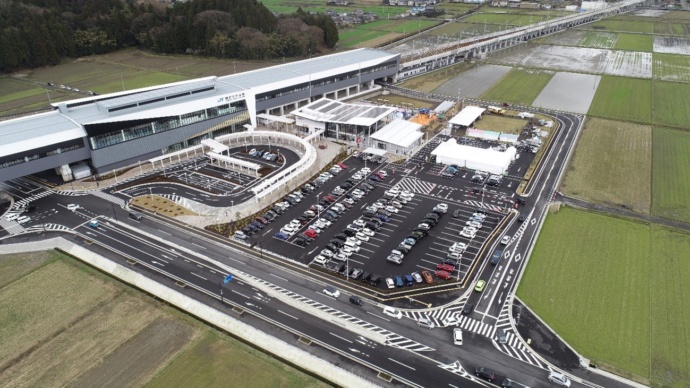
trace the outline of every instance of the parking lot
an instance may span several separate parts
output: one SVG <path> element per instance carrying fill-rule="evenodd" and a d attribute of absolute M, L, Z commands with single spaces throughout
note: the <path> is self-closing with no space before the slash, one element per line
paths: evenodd
<path fill-rule="evenodd" d="M 444 177 L 439 172 L 447 166 L 429 162 L 424 156 L 427 146 L 403 165 L 366 162 L 352 156 L 342 163 L 348 167 L 311 191 L 305 189 L 298 202 L 288 207 L 270 223 L 248 237 L 248 241 L 287 257 L 325 269 L 336 276 L 374 279 L 375 286 L 382 290 L 408 284 L 416 288 L 455 281 L 463 282 L 477 265 L 478 254 L 503 220 L 508 209 L 519 206 L 514 193 L 518 179 L 505 175 L 498 186 L 492 187 L 472 181 L 473 172 L 462 170 L 452 177 Z M 438 204 L 448 205 L 445 213 L 440 212 L 435 225 L 421 225 Z M 400 265 L 388 260 L 393 250 L 401 249 L 401 243 L 411 236 L 416 241 L 407 241 Z M 476 232 L 462 236 L 461 232 L 467 227 L 471 217 L 478 221 Z M 336 188 L 348 180 L 354 184 L 339 195 L 333 195 Z M 352 177 L 366 168 L 372 169 L 360 181 Z M 466 244 L 453 255 L 449 249 L 455 243 Z M 383 220 L 379 226 L 365 223 L 382 216 Z M 385 194 L 392 189 L 400 193 L 394 198 Z M 364 182 L 376 185 L 370 190 L 363 190 Z M 383 179 L 371 178 L 382 171 L 386 175 Z M 379 210 L 370 207 L 378 202 L 383 202 Z M 403 192 L 408 192 L 407 201 L 400 201 Z M 323 199 L 332 194 L 333 203 Z M 419 228 L 428 228 L 427 234 L 420 232 Z M 372 233 L 364 236 L 365 229 L 371 229 Z M 432 149 L 442 138 L 427 147 Z M 391 279 L 394 285 L 387 284 L 387 278 Z M 363 195 L 355 195 L 357 190 L 361 190 Z M 423 235 L 414 236 L 415 230 Z M 382 180 L 375 183 L 371 179 Z"/>

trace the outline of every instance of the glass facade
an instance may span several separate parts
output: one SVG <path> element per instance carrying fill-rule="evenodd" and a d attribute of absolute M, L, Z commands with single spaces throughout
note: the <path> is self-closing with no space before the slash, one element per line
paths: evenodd
<path fill-rule="evenodd" d="M 249 116 L 246 112 L 233 119 L 233 123 L 225 127 L 208 132 L 200 134 L 194 137 L 172 145 L 164 149 L 162 153 L 164 154 L 177 151 L 200 144 L 202 139 L 212 139 L 224 135 L 239 132 L 246 131 L 244 125 L 250 122 Z"/>
<path fill-rule="evenodd" d="M 197 111 L 174 117 L 169 117 L 103 134 L 94 136 L 89 138 L 91 149 L 95 150 L 133 140 L 156 134 L 210 119 L 240 111 L 246 111 L 246 102 L 244 100 Z"/>

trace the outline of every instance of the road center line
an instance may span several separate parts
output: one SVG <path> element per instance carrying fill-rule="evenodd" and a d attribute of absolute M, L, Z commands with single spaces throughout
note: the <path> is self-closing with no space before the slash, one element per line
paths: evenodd
<path fill-rule="evenodd" d="M 248 299 L 252 299 L 249 296 L 245 295 L 234 290 L 231 290 L 231 292 L 235 293 Z"/>
<path fill-rule="evenodd" d="M 287 282 L 288 280 L 279 276 L 276 275 L 272 273 L 269 275 L 272 276 Z"/>
<path fill-rule="evenodd" d="M 171 233 L 164 231 L 160 229 L 156 229 L 160 232 L 168 235 L 171 235 Z"/>
<path fill-rule="evenodd" d="M 209 280 L 208 279 L 201 276 L 193 272 L 191 272 L 191 274 L 205 280 Z"/>
<path fill-rule="evenodd" d="M 204 249 L 208 249 L 205 247 L 200 245 L 193 242 L 191 244 L 201 248 Z"/>

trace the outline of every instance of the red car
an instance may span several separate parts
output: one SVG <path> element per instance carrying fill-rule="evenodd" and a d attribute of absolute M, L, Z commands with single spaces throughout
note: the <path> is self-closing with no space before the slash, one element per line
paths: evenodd
<path fill-rule="evenodd" d="M 375 175 L 382 180 L 385 180 L 385 176 L 381 174 L 378 172 L 377 172 L 373 175 Z"/>
<path fill-rule="evenodd" d="M 451 275 L 449 272 L 441 270 L 437 270 L 436 272 L 435 270 L 435 274 L 438 278 L 446 280 L 451 279 Z"/>
<path fill-rule="evenodd" d="M 304 233 L 307 237 L 312 238 L 316 238 L 318 236 L 317 232 L 312 229 L 309 229 L 304 232 Z"/>
<path fill-rule="evenodd" d="M 327 195 L 322 198 L 327 201 L 332 203 L 333 201 L 334 203 L 335 199 L 334 197 L 330 195 Z"/>
<path fill-rule="evenodd" d="M 337 165 L 341 168 L 343 169 L 347 169 L 349 167 L 347 166 L 342 163 L 338 163 Z"/>
<path fill-rule="evenodd" d="M 440 263 L 438 264 L 437 265 L 437 269 L 442 271 L 451 273 L 454 271 L 454 267 L 453 266 L 449 264 Z"/>

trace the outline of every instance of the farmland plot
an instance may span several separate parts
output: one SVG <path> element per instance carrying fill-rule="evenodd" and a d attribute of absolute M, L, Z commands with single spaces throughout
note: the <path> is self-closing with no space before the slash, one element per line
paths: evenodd
<path fill-rule="evenodd" d="M 601 77 L 596 75 L 560 72 L 554 75 L 546 86 L 534 101 L 533 106 L 541 107 L 549 109 L 560 110 L 578 113 L 587 113 L 600 81 Z"/>
<path fill-rule="evenodd" d="M 679 81 L 690 82 L 690 56 L 665 54 L 655 53 L 653 56 L 654 64 L 653 73 L 655 78 L 671 81 Z"/>
<path fill-rule="evenodd" d="M 610 51 L 603 65 L 602 73 L 606 74 L 638 78 L 652 78 L 652 54 L 650 53 L 623 51 Z"/>
<path fill-rule="evenodd" d="M 690 101 L 690 84 L 684 83 L 663 82 L 654 82 L 653 99 L 654 123 L 657 124 L 674 126 L 687 129 L 690 128 L 690 109 L 688 109 L 688 101 Z"/>
<path fill-rule="evenodd" d="M 603 76 L 600 83 L 588 114 L 597 116 L 637 122 L 645 124 L 651 123 L 652 119 L 652 105 L 651 101 L 652 95 L 651 84 L 651 80 L 638 79 L 623 77 L 607 76 Z"/>
<path fill-rule="evenodd" d="M 578 46 L 588 32 L 580 30 L 573 29 L 569 29 L 564 31 L 547 37 L 546 39 L 546 43 L 556 45 L 574 46 Z"/>
<path fill-rule="evenodd" d="M 690 155 L 687 151 L 690 147 L 690 132 L 662 128 L 655 128 L 653 134 L 653 150 L 652 213 L 658 216 L 690 222 L 690 205 L 687 200 L 690 196 Z"/>
<path fill-rule="evenodd" d="M 615 45 L 615 49 L 631 51 L 635 51 L 652 52 L 653 44 L 653 40 L 651 35 L 635 34 L 619 34 Z"/>
<path fill-rule="evenodd" d="M 543 68 L 568 71 L 598 73 L 603 63 L 609 54 L 609 50 L 549 45 L 542 45 L 540 46 L 533 46 L 526 49 L 524 47 L 517 50 L 508 49 L 498 53 L 494 56 L 486 59 L 490 61 L 508 65 L 526 67 Z"/>
<path fill-rule="evenodd" d="M 583 128 L 572 159 L 568 166 L 562 190 L 569 195 L 591 202 L 602 203 L 617 206 L 623 205 L 636 211 L 649 214 L 651 203 L 652 134 L 651 126 L 607 120 L 590 117 Z"/>
<path fill-rule="evenodd" d="M 483 94 L 487 90 L 513 68 L 508 66 L 488 65 L 483 65 L 466 71 L 437 88 L 433 92 L 439 94 L 443 94 L 451 96 L 456 96 L 459 94 L 464 97 L 477 98 Z"/>
<path fill-rule="evenodd" d="M 631 14 L 631 15 L 647 17 L 659 17 L 667 14 L 670 11 L 663 10 L 646 9 L 642 10 L 638 10 L 632 13 Z"/>
<path fill-rule="evenodd" d="M 501 102 L 505 101 L 514 104 L 531 105 L 534 100 L 540 93 L 544 87 L 553 76 L 553 72 L 546 70 L 520 69 L 514 69 L 482 95 L 482 99 Z"/>
<path fill-rule="evenodd" d="M 616 43 L 618 34 L 612 33 L 601 32 L 587 31 L 585 35 L 579 43 L 578 45 L 580 46 L 596 48 L 613 48 Z"/>
<path fill-rule="evenodd" d="M 681 37 L 655 36 L 654 41 L 653 48 L 654 52 L 662 53 L 675 54 L 690 55 L 690 39 Z"/>

